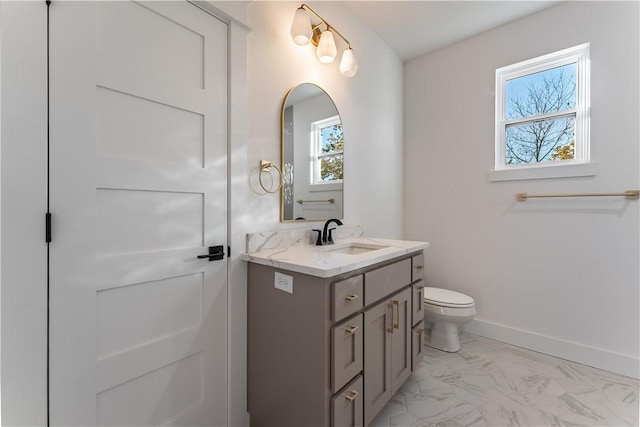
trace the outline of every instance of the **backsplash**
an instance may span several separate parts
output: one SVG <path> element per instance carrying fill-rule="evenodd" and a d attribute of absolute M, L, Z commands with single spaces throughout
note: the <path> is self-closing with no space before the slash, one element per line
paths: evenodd
<path fill-rule="evenodd" d="M 285 248 L 294 246 L 314 244 L 316 240 L 316 233 L 310 228 L 300 229 L 282 230 L 253 233 L 247 233 L 246 240 L 246 253 L 250 254 L 264 250 Z M 334 240 L 363 237 L 364 233 L 361 225 L 343 225 L 336 228 L 333 233 Z"/>

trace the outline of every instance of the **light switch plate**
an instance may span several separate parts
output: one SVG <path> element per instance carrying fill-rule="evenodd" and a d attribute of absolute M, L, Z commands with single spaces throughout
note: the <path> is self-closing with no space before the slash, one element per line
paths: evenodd
<path fill-rule="evenodd" d="M 293 277 L 279 272 L 275 272 L 274 284 L 275 288 L 293 294 Z"/>

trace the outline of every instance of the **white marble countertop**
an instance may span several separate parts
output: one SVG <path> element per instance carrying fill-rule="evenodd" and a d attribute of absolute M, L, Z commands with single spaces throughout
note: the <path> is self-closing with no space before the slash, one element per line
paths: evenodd
<path fill-rule="evenodd" d="M 285 248 L 269 249 L 256 252 L 243 254 L 243 259 L 249 262 L 280 268 L 319 277 L 327 278 L 368 266 L 427 248 L 430 243 L 412 241 L 370 238 L 359 237 L 355 238 L 340 239 L 335 245 L 317 246 L 309 244 L 293 246 Z M 340 249 L 358 244 L 363 245 L 379 245 L 384 247 L 362 253 L 351 254 L 347 253 L 339 253 Z"/>

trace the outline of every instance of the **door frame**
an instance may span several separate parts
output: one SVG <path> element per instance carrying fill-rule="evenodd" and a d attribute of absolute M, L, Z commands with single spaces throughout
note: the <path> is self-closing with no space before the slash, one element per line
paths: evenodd
<path fill-rule="evenodd" d="M 47 72 L 46 26 L 47 10 L 46 2 L 0 2 L 0 376 L 0 422 L 4 425 L 47 425 L 47 245 L 45 241 L 45 214 L 47 210 Z M 245 17 L 241 16 L 246 8 L 206 1 L 193 1 L 197 6 L 228 23 L 229 76 L 228 81 L 229 104 L 227 161 L 228 167 L 228 219 L 228 241 L 233 249 L 228 261 L 228 375 L 246 375 L 241 360 L 247 357 L 241 334 L 247 328 L 239 309 L 231 311 L 232 307 L 242 307 L 242 290 L 232 284 L 246 282 L 246 268 L 240 258 L 244 248 L 245 226 L 232 223 L 234 211 L 241 211 L 248 192 L 240 182 L 233 184 L 232 176 L 246 174 L 246 108 L 241 100 L 246 99 L 246 39 L 249 29 L 242 21 Z M 248 425 L 243 387 L 234 381 L 228 381 L 228 402 L 227 417 L 229 425 Z"/>
<path fill-rule="evenodd" d="M 47 425 L 47 348 L 47 246 L 45 236 L 47 142 L 46 4 L 42 2 L 3 2 L 0 6 L 0 95 L 1 99 L 0 112 L 0 153 L 1 199 L 0 236 L 1 240 L 0 259 L 0 328 L 1 350 L 0 360 L 1 390 L 1 413 L 3 425 Z"/>

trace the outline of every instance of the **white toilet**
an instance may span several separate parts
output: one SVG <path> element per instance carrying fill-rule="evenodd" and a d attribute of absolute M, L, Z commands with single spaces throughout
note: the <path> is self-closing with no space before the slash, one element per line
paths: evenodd
<path fill-rule="evenodd" d="M 424 321 L 426 333 L 426 345 L 441 350 L 449 352 L 457 352 L 460 348 L 459 335 L 461 326 L 465 323 L 471 321 L 476 313 L 474 301 L 470 296 L 454 291 L 438 288 L 424 287 Z"/>

